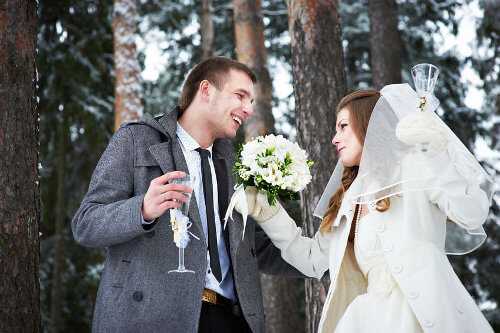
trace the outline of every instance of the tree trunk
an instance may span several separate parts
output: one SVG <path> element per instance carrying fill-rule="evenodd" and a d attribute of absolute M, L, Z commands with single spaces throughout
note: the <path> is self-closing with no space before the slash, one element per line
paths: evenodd
<path fill-rule="evenodd" d="M 377 90 L 388 84 L 401 83 L 402 79 L 401 74 L 401 62 L 403 45 L 398 27 L 398 19 L 397 6 L 395 0 L 369 0 L 370 34 L 370 47 L 371 59 L 372 77 L 373 85 Z"/>
<path fill-rule="evenodd" d="M 0 166 L 0 297 L 2 304 L 0 308 L 0 332 L 40 332 L 39 277 L 39 225 L 40 217 L 38 159 L 39 126 L 36 93 L 36 71 L 35 60 L 37 29 L 37 7 L 35 1 L 8 0 L 0 2 Z"/>
<path fill-rule="evenodd" d="M 54 242 L 54 261 L 51 290 L 51 320 L 50 333 L 56 333 L 65 331 L 64 328 L 63 313 L 62 309 L 64 305 L 64 284 L 63 280 L 65 256 L 64 250 L 65 234 L 65 206 L 66 208 L 65 179 L 66 175 L 65 168 L 66 162 L 65 158 L 69 137 L 69 129 L 66 117 L 62 113 L 62 118 L 59 122 L 57 136 L 58 143 L 57 152 L 57 195 L 56 212 Z"/>
<path fill-rule="evenodd" d="M 245 140 L 247 141 L 254 137 L 274 132 L 274 119 L 272 113 L 272 82 L 267 67 L 267 54 L 264 42 L 264 29 L 261 12 L 261 5 L 260 0 L 233 0 L 236 53 L 239 61 L 245 64 L 255 72 L 258 78 L 255 89 L 254 115 L 246 121 L 244 130 L 245 132 Z"/>
<path fill-rule="evenodd" d="M 491 117 L 492 121 L 492 143 L 491 147 L 493 151 L 500 151 L 500 91 L 498 88 L 498 77 L 495 85 L 495 74 L 490 74 L 488 70 L 489 75 L 483 75 L 486 77 L 482 80 L 489 81 L 487 77 L 491 75 L 491 88 L 485 91 L 491 96 L 486 101 L 492 104 L 491 109 L 495 115 Z M 488 33 L 491 37 L 493 47 L 496 48 L 495 54 L 497 55 L 496 62 L 498 65 L 498 55 L 500 52 L 500 44 L 499 39 L 495 39 L 494 35 L 498 36 L 500 33 L 500 2 L 491 0 L 484 2 L 484 18 L 488 23 L 486 24 Z M 498 74 L 498 70 L 496 70 L 497 76 Z"/>
<path fill-rule="evenodd" d="M 212 0 L 202 0 L 202 6 L 200 18 L 200 30 L 201 40 L 202 56 L 202 60 L 205 60 L 213 55 L 214 35 L 214 26 L 212 16 L 213 8 L 212 4 Z"/>
<path fill-rule="evenodd" d="M 300 298 L 300 287 L 303 280 L 299 279 L 291 279 L 265 274 L 261 274 L 261 279 L 263 298 L 264 302 L 266 333 L 290 333 L 288 332 L 300 333 L 305 332 L 304 327 L 303 313 L 301 313 Z"/>
<path fill-rule="evenodd" d="M 254 114 L 245 124 L 244 131 L 245 141 L 249 141 L 258 136 L 274 133 L 274 118 L 272 114 L 272 82 L 267 67 L 267 54 L 264 42 L 264 27 L 262 17 L 260 0 L 233 0 L 236 53 L 239 61 L 245 64 L 255 72 L 258 78 L 255 88 Z M 266 332 L 273 333 L 287 333 L 296 330 L 301 325 L 297 293 L 299 281 L 271 275 L 261 274 L 261 280 L 266 319 Z"/>
<path fill-rule="evenodd" d="M 112 22 L 113 32 L 114 53 L 115 67 L 115 131 L 119 128 L 122 123 L 133 121 L 139 119 L 143 113 L 141 79 L 140 75 L 141 73 L 139 63 L 137 57 L 137 53 L 135 41 L 137 17 L 138 17 L 136 0 L 114 0 L 113 24 Z"/>
<path fill-rule="evenodd" d="M 311 183 L 301 195 L 301 208 L 305 233 L 309 236 L 313 235 L 319 226 L 320 220 L 313 221 L 313 211 L 328 181 L 335 164 L 333 147 L 331 141 L 335 125 L 335 110 L 336 106 L 345 93 L 346 87 L 344 68 L 344 62 L 341 39 L 341 29 L 337 0 L 290 0 L 288 9 L 289 13 L 289 27 L 291 39 L 292 57 L 292 66 L 296 112 L 297 137 L 299 145 L 308 151 L 310 158 L 315 161 L 312 171 L 313 178 Z M 306 332 L 312 333 L 317 331 L 322 308 L 328 288 L 328 278 L 321 281 L 310 279 L 305 284 L 306 302 Z"/>

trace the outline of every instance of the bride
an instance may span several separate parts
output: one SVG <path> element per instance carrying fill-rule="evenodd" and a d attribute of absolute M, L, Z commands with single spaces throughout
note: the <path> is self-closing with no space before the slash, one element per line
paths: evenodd
<path fill-rule="evenodd" d="M 319 325 L 320 332 L 492 332 L 492 329 L 454 272 L 446 254 L 465 254 L 477 248 L 486 238 L 482 225 L 487 218 L 492 192 L 490 179 L 472 155 L 434 112 L 438 105 L 437 99 L 431 97 L 424 113 L 417 110 L 419 100 L 415 92 L 406 84 L 388 85 L 379 92 L 371 90 L 356 91 L 344 97 L 337 107 L 336 133 L 332 141 L 337 150 L 339 161 L 315 211 L 315 215 L 322 219 L 320 228 L 313 238 L 305 237 L 280 204 L 270 207 L 264 194 L 251 187 L 245 189 L 250 213 L 280 250 L 283 258 L 307 276 L 320 279 L 329 268 L 331 283 Z"/>

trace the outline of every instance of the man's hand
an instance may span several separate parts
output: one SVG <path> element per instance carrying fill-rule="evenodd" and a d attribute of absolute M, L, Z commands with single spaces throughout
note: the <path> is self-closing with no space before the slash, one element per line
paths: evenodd
<path fill-rule="evenodd" d="M 180 171 L 174 171 L 165 174 L 152 180 L 143 200 L 142 211 L 143 218 L 147 221 L 151 221 L 159 217 L 168 209 L 174 208 L 178 208 L 189 199 L 184 193 L 191 193 L 192 189 L 188 186 L 177 184 L 171 184 L 169 183 L 172 179 L 185 177 L 185 173 Z"/>

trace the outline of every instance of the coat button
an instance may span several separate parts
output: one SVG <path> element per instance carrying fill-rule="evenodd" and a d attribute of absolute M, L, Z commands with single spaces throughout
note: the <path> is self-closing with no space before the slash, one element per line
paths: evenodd
<path fill-rule="evenodd" d="M 151 231 L 146 233 L 145 236 L 146 238 L 150 238 L 154 237 L 155 233 L 155 230 L 153 230 Z"/>
<path fill-rule="evenodd" d="M 424 320 L 423 325 L 425 327 L 429 328 L 434 326 L 434 323 L 432 321 L 428 320 Z"/>
<path fill-rule="evenodd" d="M 142 301 L 143 299 L 143 293 L 140 291 L 135 291 L 133 294 L 133 299 L 138 302 Z"/>
<path fill-rule="evenodd" d="M 457 312 L 460 314 L 464 314 L 464 312 L 465 312 L 463 307 L 462 305 L 458 305 L 457 308 Z"/>
<path fill-rule="evenodd" d="M 403 269 L 403 266 L 401 265 L 396 265 L 392 267 L 392 271 L 395 273 L 401 273 Z"/>
<path fill-rule="evenodd" d="M 383 233 L 385 230 L 385 226 L 384 224 L 380 224 L 376 227 L 376 231 L 379 233 Z"/>
<path fill-rule="evenodd" d="M 413 291 L 409 293 L 408 296 L 409 299 L 414 299 L 418 298 L 419 294 L 418 292 L 414 291 Z"/>

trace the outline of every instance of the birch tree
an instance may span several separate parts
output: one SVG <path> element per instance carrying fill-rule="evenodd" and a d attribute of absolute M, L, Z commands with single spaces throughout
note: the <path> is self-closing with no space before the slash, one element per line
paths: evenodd
<path fill-rule="evenodd" d="M 114 0 L 113 23 L 112 22 L 113 31 L 114 56 L 115 64 L 115 131 L 119 128 L 122 123 L 137 120 L 143 115 L 142 94 L 140 68 L 137 56 L 137 49 L 135 41 L 137 26 L 137 5 L 135 0 Z"/>

